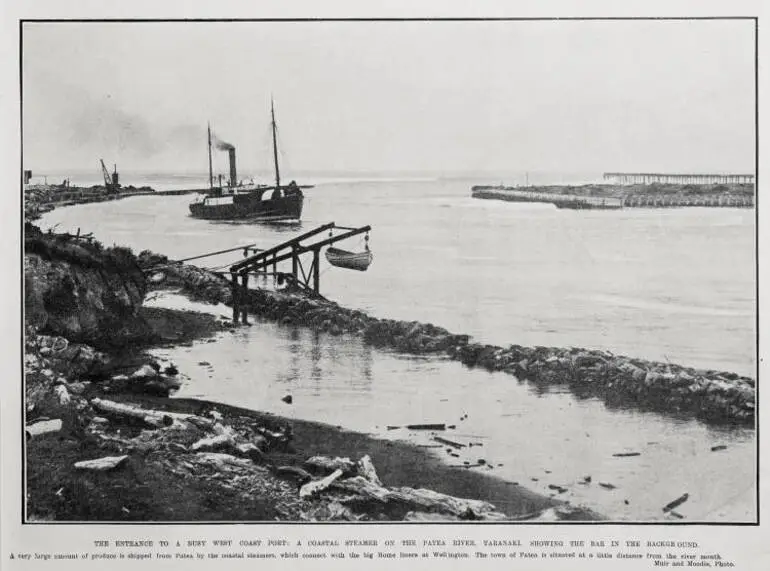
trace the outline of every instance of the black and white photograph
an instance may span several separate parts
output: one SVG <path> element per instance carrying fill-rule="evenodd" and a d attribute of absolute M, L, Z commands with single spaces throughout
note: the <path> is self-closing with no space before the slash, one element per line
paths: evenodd
<path fill-rule="evenodd" d="M 755 17 L 655 18 L 127 19 L 27 20 L 20 23 L 20 267 L 22 293 L 20 365 L 22 402 L 21 449 L 22 522 L 33 527 L 54 523 L 317 523 L 359 526 L 398 522 L 417 532 L 421 524 L 488 525 L 486 533 L 503 534 L 500 524 L 594 524 L 759 524 L 758 418 L 758 61 Z"/>

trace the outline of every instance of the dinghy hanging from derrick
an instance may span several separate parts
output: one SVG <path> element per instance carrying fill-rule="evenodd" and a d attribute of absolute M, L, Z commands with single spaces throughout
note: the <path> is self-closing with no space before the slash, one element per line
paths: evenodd
<path fill-rule="evenodd" d="M 240 301 L 240 294 L 248 289 L 249 274 L 270 275 L 287 281 L 290 286 L 300 289 L 311 295 L 320 295 L 320 254 L 322 249 L 342 240 L 362 234 L 366 235 L 365 242 L 367 246 L 362 255 L 332 248 L 328 249 L 345 253 L 343 257 L 336 260 L 342 263 L 363 270 L 371 263 L 372 256 L 368 246 L 368 236 L 371 226 L 351 227 L 340 226 L 332 222 L 318 227 L 270 248 L 248 255 L 252 250 L 244 248 L 245 259 L 230 266 L 230 274 L 233 290 L 233 322 L 238 323 L 240 317 L 246 323 L 246 312 Z M 278 264 L 285 261 L 291 261 L 291 272 L 278 271 Z M 307 272 L 301 258 L 305 253 L 313 256 Z M 329 231 L 329 238 L 318 240 L 319 234 Z M 342 233 L 335 236 L 332 230 L 342 230 Z"/>
<path fill-rule="evenodd" d="M 365 248 L 364 252 L 353 252 L 333 247 L 328 247 L 325 255 L 327 260 L 332 266 L 360 271 L 366 271 L 373 260 L 373 255 L 370 250 L 369 245 L 369 234 L 367 230 L 364 238 Z M 334 235 L 330 228 L 329 233 L 330 239 Z"/>
<path fill-rule="evenodd" d="M 362 271 L 366 271 L 373 259 L 372 253 L 368 250 L 356 253 L 336 248 L 329 247 L 326 252 L 326 258 L 331 265 L 342 268 Z"/>

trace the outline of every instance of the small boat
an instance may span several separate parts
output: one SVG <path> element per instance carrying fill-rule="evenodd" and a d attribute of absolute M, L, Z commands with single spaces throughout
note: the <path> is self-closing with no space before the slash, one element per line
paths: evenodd
<path fill-rule="evenodd" d="M 281 185 L 278 155 L 274 107 L 271 101 L 271 116 L 275 178 L 275 185 L 243 184 L 238 181 L 235 160 L 235 146 L 219 141 L 216 148 L 228 151 L 229 156 L 230 178 L 227 185 L 215 187 L 213 183 L 212 158 L 212 138 L 210 126 L 208 130 L 209 172 L 209 191 L 205 196 L 188 205 L 192 217 L 213 220 L 240 220 L 272 222 L 276 221 L 299 220 L 301 216 L 304 198 L 301 188 L 293 181 L 287 185 Z"/>
<path fill-rule="evenodd" d="M 336 248 L 330 247 L 326 250 L 326 257 L 330 264 L 337 267 L 362 271 L 367 270 L 373 259 L 372 253 L 367 249 L 363 252 L 356 253 Z"/>

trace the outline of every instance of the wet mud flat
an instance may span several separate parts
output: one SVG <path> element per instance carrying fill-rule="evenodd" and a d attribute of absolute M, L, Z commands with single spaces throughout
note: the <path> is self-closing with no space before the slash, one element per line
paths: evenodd
<path fill-rule="evenodd" d="M 30 521 L 495 521 L 547 519 L 599 520 L 598 514 L 545 497 L 481 473 L 450 468 L 415 445 L 373 438 L 321 423 L 307 422 L 202 400 L 168 398 L 179 385 L 175 364 L 154 361 L 142 351 L 157 346 L 174 346 L 228 331 L 232 325 L 193 311 L 143 308 L 155 341 L 138 343 L 126 354 L 115 356 L 60 337 L 28 333 L 26 341 L 27 516 Z"/>
<path fill-rule="evenodd" d="M 618 355 L 605 351 L 578 348 L 502 346 L 476 343 L 467 335 L 454 334 L 441 327 L 417 322 L 374 318 L 361 311 L 349 309 L 322 298 L 313 298 L 297 292 L 239 288 L 236 293 L 247 313 L 288 325 L 297 325 L 338 335 L 345 333 L 359 335 L 369 345 L 415 355 L 445 355 L 468 366 L 503 372 L 537 385 L 566 385 L 576 396 L 600 398 L 609 406 L 630 408 L 693 417 L 710 424 L 752 427 L 755 421 L 755 379 L 724 371 L 706 370 Z M 162 257 L 147 255 L 142 264 L 157 269 L 150 279 L 150 288 L 179 287 L 194 298 L 211 302 L 232 304 L 233 291 L 222 277 L 190 265 L 170 264 Z"/>

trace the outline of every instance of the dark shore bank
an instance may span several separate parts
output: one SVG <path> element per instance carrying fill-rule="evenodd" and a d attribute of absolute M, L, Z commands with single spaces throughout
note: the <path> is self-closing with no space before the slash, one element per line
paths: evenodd
<path fill-rule="evenodd" d="M 49 185 L 34 185 L 26 189 L 24 198 L 25 220 L 30 221 L 38 219 L 43 213 L 51 211 L 56 207 L 106 201 L 117 200 L 133 196 L 157 194 L 155 190 L 149 186 L 137 187 L 130 185 L 121 188 L 118 192 L 108 193 L 104 186 L 79 187 L 75 186 Z"/>
<path fill-rule="evenodd" d="M 168 397 L 180 383 L 175 365 L 153 361 L 143 350 L 160 345 L 182 344 L 232 328 L 232 324 L 201 313 L 141 307 L 149 286 L 140 266 L 151 254 L 137 258 L 125 248 L 104 248 L 95 240 L 43 233 L 28 224 L 25 236 L 25 294 L 26 332 L 25 369 L 27 517 L 32 521 L 68 520 L 73 521 L 440 521 L 550 518 L 572 520 L 598 519 L 596 514 L 533 493 L 477 470 L 448 467 L 417 446 L 376 439 L 317 423 L 294 421 L 226 405 Z M 188 287 L 212 300 L 224 291 L 218 278 L 188 266 L 194 276 Z"/>
<path fill-rule="evenodd" d="M 460 361 L 467 366 L 508 373 L 520 381 L 541 385 L 566 385 L 580 398 L 594 397 L 602 399 L 609 406 L 634 408 L 697 418 L 707 423 L 753 426 L 755 418 L 755 380 L 728 372 L 705 370 L 617 355 L 604 351 L 576 348 L 500 346 L 475 343 L 466 335 L 457 335 L 435 325 L 375 318 L 323 299 L 312 299 L 299 293 L 251 290 L 239 293 L 250 314 L 287 324 L 294 324 L 335 334 L 350 333 L 359 335 L 370 345 L 411 354 L 441 354 Z M 143 266 L 156 268 L 150 279 L 151 287 L 178 287 L 196 299 L 232 304 L 231 286 L 219 276 L 189 265 L 169 264 L 164 257 L 147 253 L 139 258 Z"/>

